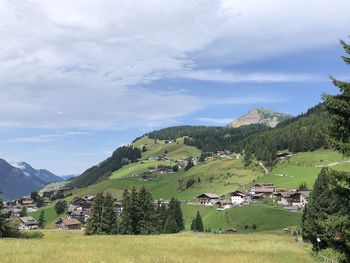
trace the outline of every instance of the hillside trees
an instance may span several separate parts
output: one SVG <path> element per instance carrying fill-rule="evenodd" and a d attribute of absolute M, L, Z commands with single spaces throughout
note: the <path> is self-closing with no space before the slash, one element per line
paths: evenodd
<path fill-rule="evenodd" d="M 45 218 L 45 214 L 44 210 L 41 210 L 38 221 L 38 224 L 39 228 L 44 228 L 44 225 L 46 221 Z"/>
<path fill-rule="evenodd" d="M 57 215 L 59 215 L 63 213 L 64 213 L 64 212 L 67 208 L 67 201 L 65 200 L 60 200 L 56 201 L 54 208 L 56 212 Z"/>
<path fill-rule="evenodd" d="M 3 207 L 3 202 L 0 198 L 0 238 L 5 237 L 9 237 L 11 233 L 11 228 L 8 221 L 5 217 L 6 216 L 2 213 Z"/>
<path fill-rule="evenodd" d="M 115 171 L 130 163 L 136 162 L 141 156 L 141 150 L 138 148 L 130 146 L 122 146 L 117 149 L 113 152 L 112 156 L 107 159 L 99 164 L 88 169 L 82 174 L 74 179 L 66 186 L 75 187 L 85 187 L 93 184 L 111 175 Z"/>
<path fill-rule="evenodd" d="M 89 235 L 98 234 L 119 234 L 140 235 L 144 235 L 166 233 L 176 233 L 184 229 L 184 226 L 180 204 L 178 200 L 174 199 L 170 201 L 168 210 L 161 204 L 155 205 L 151 194 L 144 186 L 138 191 L 133 187 L 131 191 L 124 189 L 122 205 L 123 210 L 119 218 L 117 216 L 114 207 L 114 201 L 108 193 L 105 198 L 102 193 L 98 193 L 95 198 L 94 203 L 91 210 L 91 214 L 86 227 L 85 233 Z"/>
<path fill-rule="evenodd" d="M 312 243 L 315 248 L 317 243 L 316 238 L 320 238 L 321 248 L 330 247 L 343 254 L 342 262 L 350 262 L 350 173 L 331 170 L 329 169 L 323 169 L 320 174 L 316 182 L 308 204 L 303 216 L 302 225 L 304 238 Z M 346 156 L 350 156 L 350 83 L 339 81 L 332 77 L 333 84 L 340 89 L 340 95 L 324 95 L 324 107 L 330 116 L 329 137 L 330 144 L 338 151 Z M 350 54 L 350 46 L 341 40 L 341 44 L 347 54 Z M 347 64 L 350 64 L 350 57 L 342 57 Z"/>

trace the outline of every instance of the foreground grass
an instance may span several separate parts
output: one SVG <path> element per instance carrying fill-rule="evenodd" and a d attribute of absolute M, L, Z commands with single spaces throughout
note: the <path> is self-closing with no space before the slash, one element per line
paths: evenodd
<path fill-rule="evenodd" d="M 295 242 L 289 235 L 270 233 L 226 235 L 196 234 L 187 233 L 175 235 L 145 236 L 84 236 L 82 232 L 56 231 L 45 231 L 45 238 L 38 240 L 0 239 L 0 258 L 2 263 L 13 262 L 49 262 L 53 263 L 64 262 L 73 262 L 77 263 L 86 262 L 140 262 L 145 263 L 162 262 L 166 263 L 179 262 L 209 263 L 213 262 L 220 263 L 226 262 L 255 263 L 261 263 L 265 262 L 274 263 L 315 262 L 311 256 L 309 247 L 304 244 Z"/>

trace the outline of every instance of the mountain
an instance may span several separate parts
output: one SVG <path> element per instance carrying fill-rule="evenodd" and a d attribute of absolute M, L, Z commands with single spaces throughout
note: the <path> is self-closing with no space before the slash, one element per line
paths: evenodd
<path fill-rule="evenodd" d="M 0 186 L 2 193 L 3 191 L 2 197 L 5 199 L 13 199 L 27 194 L 38 189 L 40 187 L 52 182 L 58 182 L 63 180 L 63 179 L 44 169 L 37 170 L 28 164 L 24 162 L 19 162 L 11 164 L 4 160 L 0 158 Z"/>
<path fill-rule="evenodd" d="M 276 112 L 269 109 L 261 108 L 257 108 L 249 111 L 248 113 L 241 117 L 236 120 L 233 121 L 227 126 L 236 128 L 241 126 L 253 124 L 264 124 L 273 128 L 279 123 L 285 120 L 289 119 L 293 117 L 292 115 Z"/>
<path fill-rule="evenodd" d="M 71 174 L 69 175 L 64 175 L 60 176 L 62 179 L 66 181 L 67 180 L 71 180 L 78 176 L 77 174 Z"/>

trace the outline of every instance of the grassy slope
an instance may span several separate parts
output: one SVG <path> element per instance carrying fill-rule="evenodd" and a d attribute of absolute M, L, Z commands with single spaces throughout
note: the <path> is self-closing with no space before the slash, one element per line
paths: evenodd
<path fill-rule="evenodd" d="M 166 150 L 168 151 L 167 158 L 174 159 L 182 159 L 187 157 L 194 156 L 192 157 L 200 156 L 201 150 L 197 149 L 196 147 L 188 146 L 183 143 L 183 138 L 180 138 L 175 142 L 169 144 L 165 144 L 165 141 L 157 140 L 157 143 L 154 142 L 154 140 L 147 137 L 143 137 L 132 144 L 135 146 L 141 148 L 145 145 L 148 150 L 142 154 L 142 159 L 147 159 L 151 157 L 157 157 L 163 155 Z"/>
<path fill-rule="evenodd" d="M 66 262 L 74 262 L 78 263 L 87 262 L 95 263 L 100 262 L 140 262 L 149 263 L 158 262 L 177 263 L 182 262 L 205 263 L 213 262 L 220 263 L 230 262 L 253 263 L 262 263 L 266 262 L 273 263 L 287 262 L 285 263 L 303 262 L 308 263 L 315 262 L 310 255 L 310 248 L 307 244 L 296 243 L 289 235 L 272 233 L 240 235 L 232 235 L 194 234 L 189 233 L 174 235 L 146 236 L 85 236 L 79 231 L 75 232 L 67 231 L 52 231 L 45 231 L 45 237 L 40 240 L 8 239 L 0 241 L 0 257 L 2 263 L 17 262 L 49 262 L 53 263 Z"/>
<path fill-rule="evenodd" d="M 132 172 L 141 172 L 147 170 L 147 166 L 154 166 L 155 161 L 144 161 L 144 164 L 133 164 L 116 171 L 109 179 L 92 186 L 73 191 L 74 195 L 80 195 L 95 194 L 99 191 L 111 192 L 115 197 L 120 198 L 124 189 L 134 187 L 139 188 L 145 185 L 152 193 L 154 198 L 168 198 L 175 197 L 182 200 L 190 200 L 204 192 L 215 192 L 219 194 L 225 194 L 238 188 L 243 185 L 249 184 L 261 174 L 260 170 L 254 171 L 245 169 L 242 160 L 213 160 L 203 164 L 198 165 L 186 172 L 181 172 L 174 174 L 164 175 L 158 176 L 147 182 L 140 181 L 139 178 L 131 178 Z M 196 182 L 193 186 L 183 191 L 179 189 L 179 179 L 185 182 L 190 178 L 194 178 Z M 200 177 L 200 182 L 197 181 Z M 166 164 L 166 162 L 161 163 Z"/>
<path fill-rule="evenodd" d="M 217 211 L 217 206 L 210 207 L 195 205 L 182 205 L 186 229 L 190 229 L 191 220 L 195 217 L 197 210 L 200 212 L 205 227 L 214 230 L 233 228 L 243 232 L 248 231 L 244 229 L 245 225 L 252 226 L 250 225 L 257 224 L 257 231 L 281 230 L 285 227 L 300 225 L 301 221 L 301 214 L 289 212 L 282 209 L 267 205 L 261 204 L 255 204 L 253 205 L 236 207 L 222 211 Z"/>
<path fill-rule="evenodd" d="M 350 163 L 346 163 L 347 160 L 345 159 L 339 154 L 331 150 L 318 150 L 318 151 L 302 153 L 298 153 L 288 160 L 281 161 L 268 175 L 265 175 L 257 180 L 259 182 L 270 182 L 275 184 L 279 187 L 286 188 L 297 188 L 301 182 L 306 182 L 307 186 L 312 187 L 314 182 L 323 166 L 336 163 L 337 162 L 342 163 L 331 167 L 333 169 L 345 170 L 350 171 Z"/>

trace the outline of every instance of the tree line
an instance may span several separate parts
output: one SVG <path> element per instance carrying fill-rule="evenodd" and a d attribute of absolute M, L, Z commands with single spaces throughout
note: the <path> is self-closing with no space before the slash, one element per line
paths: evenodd
<path fill-rule="evenodd" d="M 125 189 L 123 193 L 122 207 L 123 209 L 119 217 L 116 212 L 115 205 L 115 201 L 109 193 L 105 197 L 102 192 L 98 193 L 95 197 L 90 216 L 87 222 L 85 233 L 89 235 L 98 234 L 145 235 L 168 233 L 177 233 L 184 230 L 184 224 L 182 212 L 179 201 L 173 198 L 170 200 L 168 208 L 161 204 L 155 204 L 151 194 L 144 186 L 138 191 L 134 186 L 131 190 Z"/>
<path fill-rule="evenodd" d="M 108 177 L 115 171 L 130 163 L 136 162 L 141 156 L 141 151 L 139 148 L 130 146 L 123 146 L 118 148 L 113 152 L 112 156 L 102 162 L 98 165 L 96 165 L 88 169 L 79 176 L 74 179 L 66 185 L 69 187 L 85 187 L 96 183 L 99 181 L 104 179 Z"/>

